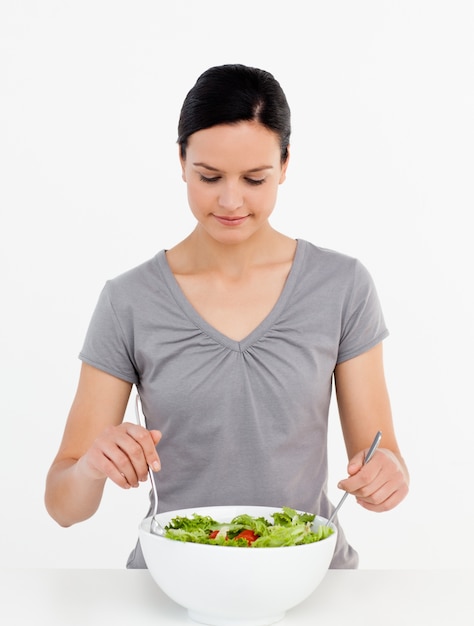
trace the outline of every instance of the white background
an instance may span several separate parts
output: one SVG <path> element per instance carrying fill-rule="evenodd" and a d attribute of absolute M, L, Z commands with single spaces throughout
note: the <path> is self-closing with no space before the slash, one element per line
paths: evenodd
<path fill-rule="evenodd" d="M 0 58 L 1 356 L 0 553 L 3 566 L 123 568 L 147 505 L 148 484 L 127 492 L 108 484 L 101 508 L 91 520 L 64 530 L 48 517 L 43 504 L 45 475 L 59 444 L 79 372 L 78 355 L 94 305 L 104 282 L 183 238 L 193 226 L 177 161 L 176 128 L 181 102 L 199 74 L 212 65 L 237 61 L 271 70 L 285 89 L 293 114 L 292 159 L 272 224 L 290 235 L 361 258 L 374 276 L 391 335 L 385 343 L 386 370 L 399 441 L 413 478 L 410 495 L 394 512 L 370 514 L 348 499 L 340 514 L 347 536 L 359 551 L 362 568 L 473 568 L 472 428 L 473 280 L 472 230 L 474 154 L 474 3 L 460 0 L 345 1 L 192 1 L 46 0 L 40 1 L 2 0 L 0 7 Z M 346 462 L 336 410 L 331 410 L 330 479 L 332 498 L 338 499 L 337 481 L 346 475 Z"/>

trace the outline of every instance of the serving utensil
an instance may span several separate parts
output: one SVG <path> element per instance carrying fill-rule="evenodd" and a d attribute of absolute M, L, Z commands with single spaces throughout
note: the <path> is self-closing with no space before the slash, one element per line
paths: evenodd
<path fill-rule="evenodd" d="M 152 469 L 148 466 L 148 473 L 152 487 L 154 504 L 150 526 L 150 533 L 157 535 L 164 536 L 165 532 L 164 529 L 156 518 L 158 507 L 158 496 L 156 486 Z M 141 405 L 141 401 L 139 396 L 137 393 L 135 404 L 135 412 L 137 424 L 145 428 L 146 428 L 146 424 Z"/>
<path fill-rule="evenodd" d="M 382 435 L 381 431 L 378 431 L 364 459 L 363 464 L 364 465 L 369 462 L 376 450 L 378 446 L 381 439 Z M 334 520 L 337 513 L 341 507 L 345 500 L 349 494 L 348 492 L 345 492 L 332 514 L 325 525 L 330 525 Z"/>

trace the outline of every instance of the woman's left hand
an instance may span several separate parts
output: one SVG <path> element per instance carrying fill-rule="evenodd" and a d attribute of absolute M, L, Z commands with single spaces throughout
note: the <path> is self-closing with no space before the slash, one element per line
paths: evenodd
<path fill-rule="evenodd" d="M 367 450 L 359 452 L 350 459 L 348 466 L 349 477 L 339 482 L 337 487 L 355 496 L 358 503 L 366 509 L 377 512 L 388 511 L 400 503 L 408 493 L 408 477 L 404 465 L 391 450 L 384 448 L 379 448 L 368 463 L 364 466 L 364 460 Z"/>

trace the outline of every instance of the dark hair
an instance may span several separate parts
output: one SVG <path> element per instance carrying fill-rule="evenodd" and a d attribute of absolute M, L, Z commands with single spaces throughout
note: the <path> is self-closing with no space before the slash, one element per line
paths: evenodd
<path fill-rule="evenodd" d="M 243 121 L 256 121 L 277 134 L 280 140 L 281 156 L 282 162 L 286 161 L 291 130 L 290 111 L 285 95 L 278 81 L 267 71 L 238 64 L 228 64 L 210 68 L 201 75 L 185 98 L 180 115 L 178 129 L 178 140 L 181 156 L 185 159 L 188 137 L 196 132 L 220 124 L 233 124 Z"/>

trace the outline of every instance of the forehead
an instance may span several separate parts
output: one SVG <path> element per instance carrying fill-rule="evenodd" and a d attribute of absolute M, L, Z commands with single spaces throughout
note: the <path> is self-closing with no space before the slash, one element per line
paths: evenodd
<path fill-rule="evenodd" d="M 227 124 L 217 125 L 197 132 L 189 136 L 187 150 L 187 160 L 203 162 L 218 168 L 225 168 L 238 165 L 242 169 L 249 169 L 267 164 L 272 165 L 280 162 L 280 148 L 278 135 L 264 126 L 256 122 L 240 122 L 236 124 Z"/>

